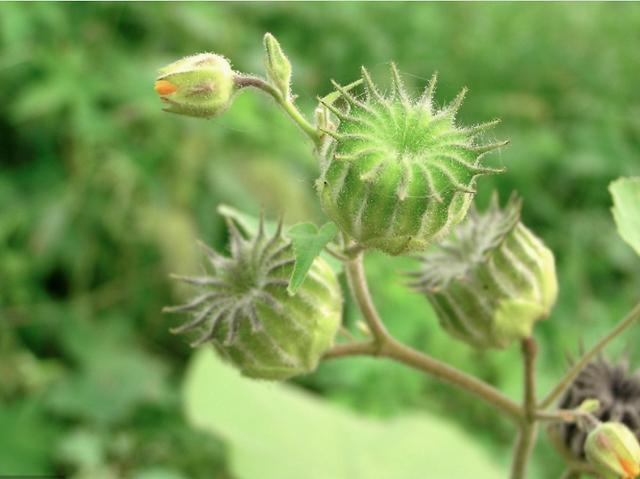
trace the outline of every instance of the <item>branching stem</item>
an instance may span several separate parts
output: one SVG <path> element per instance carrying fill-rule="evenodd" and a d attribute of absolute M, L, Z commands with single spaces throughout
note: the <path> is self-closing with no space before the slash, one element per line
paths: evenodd
<path fill-rule="evenodd" d="M 523 408 L 490 385 L 472 376 L 411 348 L 394 339 L 389 333 L 383 323 L 373 303 L 368 287 L 364 271 L 362 253 L 358 253 L 355 258 L 345 264 L 345 268 L 350 288 L 355 299 L 372 334 L 373 338 L 371 342 L 359 342 L 337 345 L 325 355 L 325 359 L 331 359 L 348 356 L 367 355 L 384 357 L 395 360 L 408 366 L 426 373 L 436 378 L 465 390 L 479 397 L 506 415 L 519 424 L 523 423 L 524 419 Z"/>
<path fill-rule="evenodd" d="M 251 87 L 256 88 L 270 95 L 284 110 L 288 115 L 314 143 L 317 149 L 320 147 L 321 139 L 321 135 L 317 128 L 307 121 L 303 114 L 298 109 L 290 98 L 284 98 L 280 92 L 265 80 L 257 76 L 237 74 L 234 80 L 237 87 L 242 88 Z"/>

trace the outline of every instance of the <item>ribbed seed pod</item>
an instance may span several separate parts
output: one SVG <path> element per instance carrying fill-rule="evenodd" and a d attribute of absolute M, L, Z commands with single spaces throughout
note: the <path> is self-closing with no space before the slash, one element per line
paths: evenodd
<path fill-rule="evenodd" d="M 410 275 L 415 278 L 411 284 L 416 290 L 425 294 L 431 303 L 443 328 L 453 336 L 479 348 L 503 348 L 515 341 L 529 336 L 535 322 L 546 317 L 554 304 L 557 294 L 557 284 L 553 254 L 535 235 L 520 222 L 521 200 L 513 194 L 504 210 L 499 207 L 497 195 L 494 195 L 489 209 L 481 215 L 472 207 L 466 221 L 456 227 L 452 235 L 440 244 L 437 251 L 423 256 L 421 270 Z"/>
<path fill-rule="evenodd" d="M 295 261 L 294 252 L 290 241 L 283 236 L 281 222 L 273 238 L 266 235 L 262 218 L 258 233 L 252 238 L 240 231 L 238 226 L 232 219 L 226 218 L 230 234 L 231 257 L 225 257 L 203 245 L 213 270 L 211 275 L 196 277 L 177 277 L 177 279 L 196 286 L 202 290 L 193 300 L 184 305 L 165 308 L 165 312 L 189 312 L 193 314 L 192 320 L 172 330 L 175 334 L 196 331 L 200 337 L 191 345 L 196 346 L 210 342 L 224 359 L 239 368 L 243 375 L 255 378 L 279 380 L 313 371 L 322 355 L 332 344 L 341 320 L 342 299 L 340 286 L 333 271 L 325 261 L 318 257 L 314 262 L 304 282 L 293 297 L 287 293 L 287 286 Z"/>
<path fill-rule="evenodd" d="M 475 193 L 475 182 L 479 175 L 502 171 L 482 166 L 481 159 L 487 153 L 502 146 L 507 142 L 481 144 L 477 136 L 495 125 L 494 121 L 467 128 L 457 127 L 455 117 L 465 95 L 465 89 L 446 107 L 438 109 L 433 106 L 433 96 L 436 80 L 434 76 L 421 97 L 416 100 L 409 98 L 396 67 L 392 65 L 393 88 L 391 94 L 383 95 L 372 81 L 366 69 L 362 68 L 362 74 L 367 94 L 362 100 L 334 82 L 348 108 L 340 109 L 323 100 L 319 101 L 340 120 L 337 129 L 325 130 L 326 139 L 321 155 L 321 175 L 316 184 L 322 205 L 328 216 L 363 247 L 376 248 L 393 255 L 422 250 L 448 232 L 450 228 L 464 218 Z"/>
<path fill-rule="evenodd" d="M 600 357 L 586 366 L 573 382 L 557 405 L 559 409 L 570 410 L 578 407 L 586 400 L 595 399 L 599 401 L 600 407 L 594 414 L 597 419 L 604 422 L 611 421 L 623 423 L 632 431 L 636 438 L 640 440 L 640 371 L 630 373 L 628 363 L 624 361 L 615 364 Z M 562 445 L 578 459 L 585 459 L 585 442 L 588 434 L 574 423 L 558 423 L 549 427 L 548 431 L 554 440 Z"/>

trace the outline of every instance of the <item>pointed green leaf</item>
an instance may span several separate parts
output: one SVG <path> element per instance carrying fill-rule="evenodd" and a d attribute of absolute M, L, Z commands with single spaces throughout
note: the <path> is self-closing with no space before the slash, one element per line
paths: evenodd
<path fill-rule="evenodd" d="M 302 284 L 315 258 L 320 255 L 326 245 L 334 238 L 338 231 L 336 224 L 332 222 L 328 222 L 319 229 L 312 223 L 302 223 L 292 226 L 288 231 L 288 236 L 292 239 L 294 251 L 296 258 L 295 264 L 289 281 L 288 290 L 289 294 L 293 295 Z"/>
<path fill-rule="evenodd" d="M 611 183 L 609 187 L 610 192 L 613 198 L 614 205 L 612 211 L 620 235 L 640 256 L 640 177 L 630 177 L 628 178 L 621 178 Z"/>

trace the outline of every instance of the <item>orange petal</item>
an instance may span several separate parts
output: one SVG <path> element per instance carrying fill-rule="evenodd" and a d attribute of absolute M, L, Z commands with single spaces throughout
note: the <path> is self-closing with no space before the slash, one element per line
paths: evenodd
<path fill-rule="evenodd" d="M 640 473 L 640 466 L 633 461 L 623 458 L 618 457 L 618 460 L 621 466 L 630 479 L 635 479 Z"/>
<path fill-rule="evenodd" d="M 168 95 L 177 91 L 177 86 L 170 82 L 166 80 L 159 80 L 155 82 L 154 90 L 161 96 Z"/>

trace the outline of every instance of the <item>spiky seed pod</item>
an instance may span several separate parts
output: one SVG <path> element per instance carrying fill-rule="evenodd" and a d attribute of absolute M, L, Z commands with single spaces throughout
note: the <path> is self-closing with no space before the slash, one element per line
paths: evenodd
<path fill-rule="evenodd" d="M 640 441 L 640 370 L 630 374 L 627 361 L 615 363 L 600 358 L 588 364 L 573 382 L 558 404 L 558 408 L 570 410 L 579 407 L 585 400 L 594 399 L 599 401 L 600 407 L 593 415 L 602 422 L 610 421 L 624 423 Z M 587 436 L 585 431 L 573 423 L 559 423 L 552 426 L 548 430 L 554 440 L 562 445 L 578 459 L 585 459 L 584 447 Z"/>
<path fill-rule="evenodd" d="M 515 341 L 530 336 L 534 323 L 548 315 L 557 297 L 557 284 L 553 254 L 533 233 L 520 222 L 521 200 L 513 194 L 504 209 L 499 208 L 498 196 L 494 194 L 489 209 L 481 215 L 472 207 L 466 221 L 455 228 L 452 235 L 441 243 L 436 251 L 422 256 L 422 267 L 418 272 L 410 274 L 415 279 L 410 283 L 416 290 L 425 294 L 431 303 L 443 328 L 453 336 L 479 348 L 503 348 Z"/>
<path fill-rule="evenodd" d="M 326 138 L 321 154 L 321 175 L 316 184 L 322 205 L 328 216 L 363 247 L 376 248 L 393 255 L 424 250 L 432 243 L 447 234 L 450 228 L 464 218 L 475 193 L 477 176 L 502 171 L 481 165 L 483 155 L 507 143 L 480 143 L 477 136 L 498 123 L 493 121 L 468 128 L 456 126 L 455 117 L 465 95 L 465 89 L 448 105 L 440 109 L 434 107 L 433 98 L 436 76 L 430 81 L 422 97 L 412 100 L 406 91 L 396 67 L 392 64 L 393 91 L 387 95 L 381 93 L 363 66 L 362 75 L 367 95 L 361 99 L 334 82 L 348 108 L 342 109 L 320 100 L 339 120 L 336 130 L 324 130 Z"/>
<path fill-rule="evenodd" d="M 230 240 L 231 257 L 225 257 L 203 245 L 204 250 L 213 269 L 213 274 L 199 277 L 177 277 L 177 279 L 196 286 L 202 290 L 193 300 L 184 305 L 164 308 L 166 312 L 190 312 L 194 316 L 191 320 L 171 331 L 175 333 L 197 332 L 199 336 L 192 345 L 196 346 L 210 342 L 224 359 L 239 368 L 243 375 L 254 378 L 280 380 L 313 371 L 322 355 L 332 344 L 341 320 L 342 299 L 340 287 L 333 271 L 325 261 L 318 257 L 314 262 L 304 282 L 293 297 L 287 293 L 287 286 L 295 261 L 291 241 L 283 236 L 281 221 L 274 236 L 267 237 L 262 218 L 258 232 L 253 238 L 240 231 L 239 227 L 232 219 L 227 218 Z"/>
<path fill-rule="evenodd" d="M 155 83 L 155 89 L 161 99 L 167 106 L 164 111 L 195 117 L 211 117 L 222 114 L 231 103 L 232 97 L 237 89 L 234 80 L 234 73 L 229 62 L 222 56 L 210 53 L 204 53 L 186 57 L 161 68 Z"/>
<path fill-rule="evenodd" d="M 596 469 L 603 479 L 636 479 L 640 473 L 640 445 L 634 435 L 624 424 L 616 422 L 607 422 L 600 424 L 589 433 L 585 445 L 585 451 L 587 459 Z"/>

